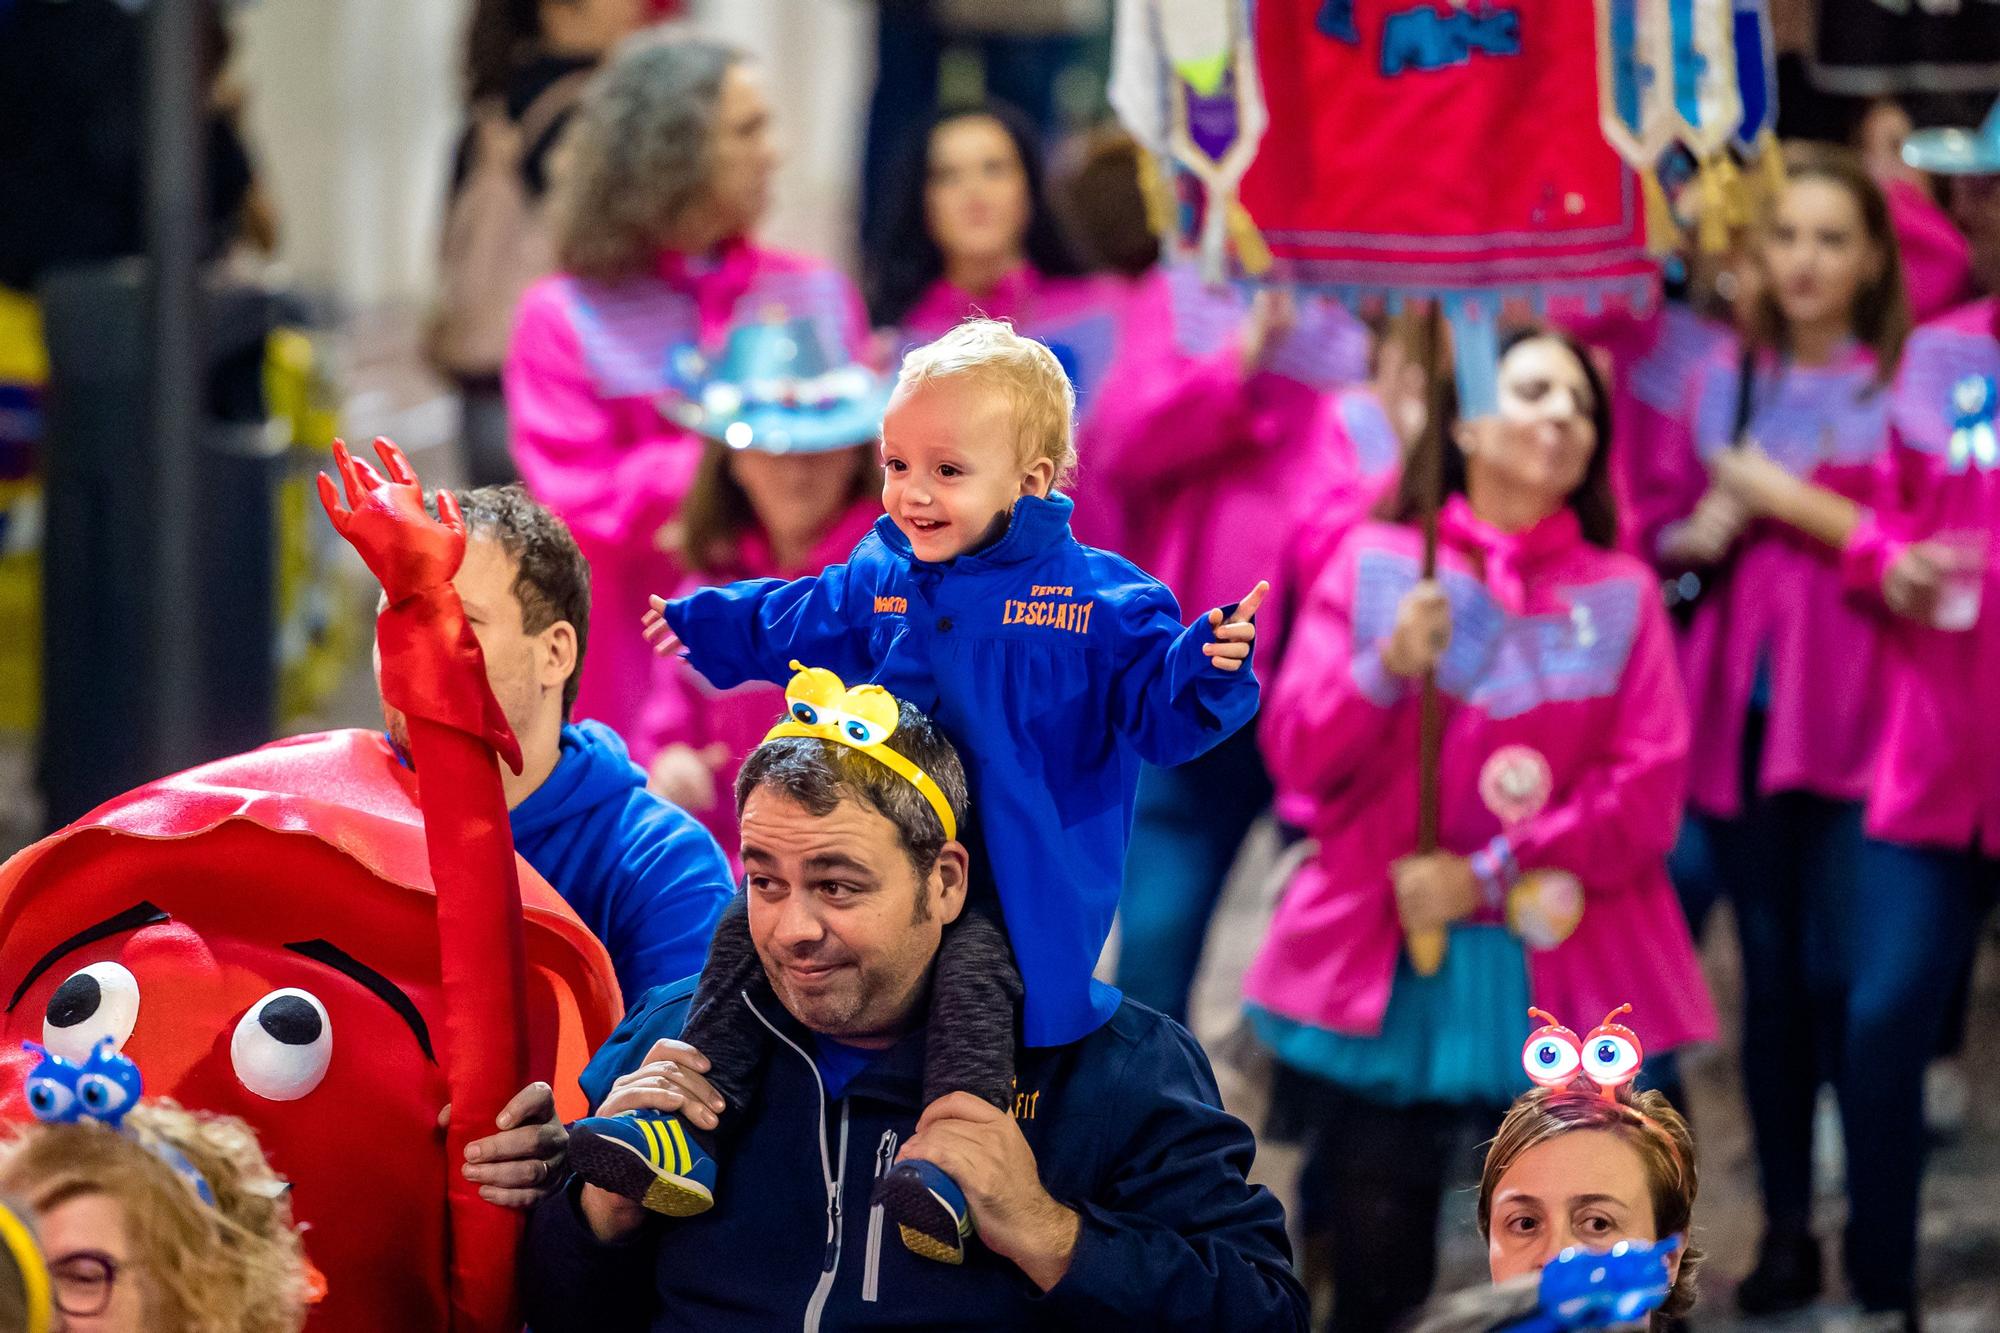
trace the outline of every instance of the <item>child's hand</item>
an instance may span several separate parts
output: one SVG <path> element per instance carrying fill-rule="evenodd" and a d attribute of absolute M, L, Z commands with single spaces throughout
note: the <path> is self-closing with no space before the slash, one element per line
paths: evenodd
<path fill-rule="evenodd" d="M 670 657 L 679 653 L 685 645 L 671 630 L 664 619 L 665 599 L 653 595 L 649 598 L 651 609 L 642 618 L 642 631 L 645 639 L 657 656 Z"/>
<path fill-rule="evenodd" d="M 1226 619 L 1220 607 L 1209 612 L 1209 622 L 1216 642 L 1204 645 L 1202 650 L 1217 668 L 1230 672 L 1239 670 L 1249 656 L 1255 636 L 1254 616 L 1269 590 L 1268 582 L 1260 581 Z"/>

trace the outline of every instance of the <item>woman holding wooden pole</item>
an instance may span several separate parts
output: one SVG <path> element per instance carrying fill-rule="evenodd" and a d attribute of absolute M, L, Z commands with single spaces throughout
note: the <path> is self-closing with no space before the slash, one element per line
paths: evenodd
<path fill-rule="evenodd" d="M 1313 1129 L 1302 1191 L 1306 1233 L 1319 1240 L 1334 1281 L 1336 1330 L 1387 1328 L 1429 1293 L 1437 1214 L 1452 1146 L 1471 1123 L 1483 1126 L 1526 1085 L 1507 1034 L 1530 1002 L 1560 1012 L 1604 1014 L 1629 999 L 1644 1012 L 1658 1052 L 1714 1036 L 1715 1015 L 1663 863 L 1679 819 L 1688 725 L 1655 576 L 1617 550 L 1605 450 L 1610 428 L 1605 388 L 1585 355 L 1563 336 L 1533 331 L 1508 340 L 1499 355 L 1496 413 L 1462 421 L 1448 391 L 1381 520 L 1350 532 L 1313 587 L 1263 711 L 1262 738 L 1274 775 L 1314 799 L 1314 854 L 1290 886 L 1246 984 L 1254 1028 L 1280 1061 L 1279 1106 Z M 1423 680 L 1434 673 L 1436 812 L 1422 813 Z M 1426 578 L 1425 495 L 1437 496 L 1435 571 Z M 1653 1059 L 1646 1072 L 1653 1084 L 1674 1081 L 1672 1062 Z"/>

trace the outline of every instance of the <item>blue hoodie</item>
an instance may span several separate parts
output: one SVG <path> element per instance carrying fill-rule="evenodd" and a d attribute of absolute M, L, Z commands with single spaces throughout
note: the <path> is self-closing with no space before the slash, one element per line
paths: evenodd
<path fill-rule="evenodd" d="M 836 672 L 849 685 L 873 681 L 932 716 L 967 758 L 972 801 L 1024 985 L 1023 1036 L 1029 1046 L 1067 1044 L 1097 1028 L 1117 1008 L 1118 992 L 1090 979 L 1117 906 L 1142 760 L 1169 767 L 1196 758 L 1248 721 L 1257 709 L 1258 684 L 1251 670 L 1221 671 L 1201 651 L 1213 638 L 1205 615 L 1187 627 L 1167 587 L 1115 554 L 1083 546 L 1070 533 L 1071 500 L 1058 494 L 1017 500 L 1006 532 L 994 544 L 940 565 L 917 561 L 904 534 L 885 515 L 844 563 L 788 583 L 769 578 L 702 590 L 668 603 L 666 618 L 695 668 L 719 689 L 754 680 L 787 682 L 792 659 Z"/>
<path fill-rule="evenodd" d="M 721 909 L 733 892 L 731 870 L 715 838 L 692 816 L 646 791 L 644 772 L 631 761 L 622 739 L 603 723 L 587 721 L 563 727 L 560 759 L 548 778 L 510 814 L 517 851 L 556 889 L 610 953 L 622 993 L 632 999 L 701 968 Z"/>

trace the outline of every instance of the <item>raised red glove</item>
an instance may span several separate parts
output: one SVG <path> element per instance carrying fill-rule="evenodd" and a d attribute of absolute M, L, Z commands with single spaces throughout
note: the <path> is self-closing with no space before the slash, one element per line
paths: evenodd
<path fill-rule="evenodd" d="M 382 674 L 384 700 L 407 717 L 430 720 L 482 739 L 516 774 L 523 768 L 519 744 L 487 683 L 482 654 L 451 583 L 465 556 L 465 528 L 456 500 L 447 490 L 438 492 L 439 517 L 433 519 L 424 506 L 422 487 L 406 458 L 391 441 L 378 437 L 374 445 L 388 473 L 387 480 L 336 440 L 332 450 L 346 490 L 347 507 L 343 508 L 332 480 L 323 473 L 318 478 L 320 496 L 335 530 L 357 550 L 384 588 L 389 604 L 378 619 L 378 636 L 384 659 L 400 662 L 399 670 Z"/>

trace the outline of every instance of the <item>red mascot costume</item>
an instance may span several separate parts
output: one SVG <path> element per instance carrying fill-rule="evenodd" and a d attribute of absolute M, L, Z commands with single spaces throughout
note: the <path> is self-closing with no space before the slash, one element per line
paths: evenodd
<path fill-rule="evenodd" d="M 518 747 L 487 687 L 482 657 L 450 582 L 464 554 L 464 529 L 449 494 L 430 518 L 417 479 L 393 445 L 377 441 L 388 479 L 335 445 L 349 505 L 321 478 L 328 513 L 381 581 L 390 601 L 378 624 L 384 696 L 410 719 L 413 774 L 375 733 L 348 731 L 298 737 L 161 780 L 112 801 L 0 866 L 0 1114 L 24 1115 L 25 1038 L 72 1056 L 110 1035 L 144 1072 L 148 1092 L 248 1120 L 292 1192 L 308 1255 L 326 1280 L 311 1330 L 517 1331 L 512 1288 L 519 1216 L 481 1200 L 455 1166 L 512 1095 L 535 1077 L 569 1089 L 621 1012 L 607 953 L 552 889 L 514 855 L 495 752 L 519 769 Z M 453 1106 L 449 1134 L 436 1128 L 444 1105 Z"/>

